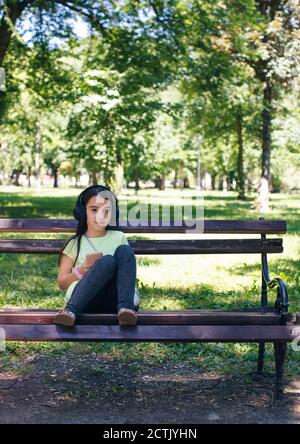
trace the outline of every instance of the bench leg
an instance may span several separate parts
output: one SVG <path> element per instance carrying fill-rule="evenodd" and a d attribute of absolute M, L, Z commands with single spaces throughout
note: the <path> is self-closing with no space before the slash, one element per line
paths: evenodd
<path fill-rule="evenodd" d="M 265 343 L 259 343 L 259 346 L 258 361 L 257 371 L 260 375 L 262 372 L 264 367 L 265 351 Z"/>
<path fill-rule="evenodd" d="M 284 371 L 284 365 L 287 347 L 287 343 L 285 342 L 274 342 L 275 363 L 276 373 L 276 398 L 279 399 L 282 397 L 284 385 L 283 379 Z"/>

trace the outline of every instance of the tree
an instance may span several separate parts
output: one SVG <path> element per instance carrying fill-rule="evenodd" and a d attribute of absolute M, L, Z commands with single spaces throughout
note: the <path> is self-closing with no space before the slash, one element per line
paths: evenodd
<path fill-rule="evenodd" d="M 289 88 L 292 84 L 291 80 L 299 74 L 300 52 L 299 27 L 300 11 L 298 2 L 286 0 L 272 0 L 268 1 L 259 0 L 244 2 L 234 5 L 229 2 L 223 2 L 222 7 L 225 12 L 220 28 L 215 31 L 216 38 L 219 42 L 224 52 L 233 62 L 237 61 L 245 64 L 253 70 L 256 80 L 260 83 L 262 91 L 261 134 L 262 157 L 261 164 L 261 181 L 259 199 L 259 210 L 265 212 L 269 210 L 269 200 L 268 196 L 270 179 L 271 153 L 271 128 L 272 118 L 276 111 L 274 107 L 274 99 L 279 95 L 281 88 Z"/>
<path fill-rule="evenodd" d="M 26 18 L 30 17 L 33 24 L 32 30 L 33 38 L 40 33 L 40 21 L 35 19 L 42 13 L 46 13 L 47 27 L 47 35 L 53 37 L 66 38 L 73 34 L 71 23 L 71 19 L 75 19 L 79 15 L 88 23 L 96 29 L 103 35 L 108 35 L 109 31 L 104 25 L 112 18 L 111 13 L 114 2 L 109 0 L 105 1 L 87 0 L 0 0 L 0 65 L 2 65 L 6 54 L 13 36 L 18 36 L 16 28 L 19 22 Z"/>
<path fill-rule="evenodd" d="M 65 110 L 71 86 L 69 77 L 61 61 L 63 52 L 57 48 L 50 49 L 46 36 L 43 32 L 43 16 L 40 15 L 41 23 L 40 34 L 35 35 L 33 47 L 26 47 L 14 42 L 6 60 L 9 64 L 10 72 L 8 83 L 9 112 L 5 117 L 5 126 L 13 133 L 7 143 L 15 151 L 14 166 L 16 171 L 27 172 L 30 184 L 30 174 L 34 173 L 39 184 L 40 170 L 45 159 L 52 171 L 55 179 L 59 162 L 59 158 L 64 143 L 59 139 L 58 132 L 62 139 L 62 125 L 64 117 L 58 116 L 59 110 Z M 57 177 L 54 181 L 54 186 L 57 186 Z M 53 146 L 54 139 L 57 146 Z"/>
<path fill-rule="evenodd" d="M 160 5 L 160 13 L 156 14 L 158 28 L 162 26 L 171 36 L 175 34 L 174 48 L 183 48 L 182 56 L 179 60 L 179 71 L 184 79 L 193 77 L 199 80 L 199 94 L 204 94 L 203 85 L 210 85 L 210 90 L 218 89 L 221 82 L 228 77 L 231 67 L 236 65 L 250 68 L 255 79 L 261 87 L 257 94 L 261 99 L 261 131 L 260 135 L 261 151 L 261 183 L 259 199 L 261 211 L 268 211 L 268 186 L 270 179 L 271 149 L 271 122 L 276 110 L 273 109 L 274 101 L 281 89 L 291 87 L 293 77 L 299 76 L 300 46 L 299 32 L 300 14 L 299 2 L 292 0 L 242 0 L 237 2 L 213 0 L 208 2 L 188 1 L 178 2 L 153 2 Z"/>
<path fill-rule="evenodd" d="M 129 29 L 127 34 L 116 29 L 115 41 L 107 43 L 97 35 L 93 35 L 83 41 L 75 48 L 76 58 L 72 64 L 74 91 L 72 99 L 73 105 L 67 130 L 67 135 L 70 142 L 69 147 L 69 157 L 83 159 L 86 167 L 90 169 L 95 181 L 97 172 L 102 171 L 102 177 L 106 184 L 114 185 L 117 194 L 122 186 L 124 165 L 136 158 L 138 153 L 145 149 L 145 140 L 149 139 L 151 130 L 157 113 L 163 106 L 157 93 L 158 88 L 168 81 L 168 71 L 159 66 L 158 55 L 152 50 L 153 42 L 138 33 L 133 35 Z M 131 49 L 131 59 L 124 57 L 123 51 L 124 39 L 126 39 Z M 145 132 L 149 132 L 149 138 L 145 136 Z"/>

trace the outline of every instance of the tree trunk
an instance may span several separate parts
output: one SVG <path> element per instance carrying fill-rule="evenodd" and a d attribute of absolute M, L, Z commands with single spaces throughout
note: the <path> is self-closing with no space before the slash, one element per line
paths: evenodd
<path fill-rule="evenodd" d="M 41 131 L 38 123 L 36 128 L 35 141 L 35 167 L 36 185 L 36 189 L 39 193 L 41 188 L 40 175 L 40 164 L 41 144 Z"/>
<path fill-rule="evenodd" d="M 53 186 L 54 188 L 58 188 L 58 169 L 57 167 L 53 167 L 52 169 L 52 173 L 54 178 L 54 182 Z"/>
<path fill-rule="evenodd" d="M 159 179 L 159 190 L 165 190 L 165 177 L 163 176 L 162 175 Z"/>
<path fill-rule="evenodd" d="M 262 164 L 261 181 L 259 195 L 258 199 L 259 207 L 260 212 L 269 212 L 269 193 L 270 171 L 271 140 L 271 122 L 272 88 L 271 84 L 267 81 L 264 88 L 263 94 L 262 129 Z"/>
<path fill-rule="evenodd" d="M 240 112 L 239 111 L 236 115 L 236 128 L 238 140 L 238 148 L 237 171 L 237 181 L 238 199 L 243 200 L 245 200 L 245 186 L 244 163 L 244 149 L 242 129 L 243 122 L 242 120 L 242 116 Z"/>
<path fill-rule="evenodd" d="M 96 171 L 92 171 L 92 185 L 98 184 L 97 183 L 97 173 Z"/>
<path fill-rule="evenodd" d="M 226 176 L 226 189 L 229 191 L 231 191 L 232 187 L 231 186 L 231 180 L 230 176 Z"/>
<path fill-rule="evenodd" d="M 123 185 L 124 174 L 124 170 L 122 161 L 120 160 L 117 165 L 115 169 L 114 191 L 117 196 L 121 194 Z"/>
<path fill-rule="evenodd" d="M 215 190 L 216 188 L 216 174 L 212 174 L 211 177 L 211 186 L 212 190 Z"/>
<path fill-rule="evenodd" d="M 104 165 L 103 170 L 103 179 L 102 184 L 111 188 L 114 188 L 115 184 L 114 170 L 109 167 L 105 167 Z"/>
<path fill-rule="evenodd" d="M 189 188 L 189 179 L 188 177 L 184 177 L 183 180 L 183 188 Z"/>
<path fill-rule="evenodd" d="M 218 190 L 221 191 L 223 190 L 223 176 L 219 176 L 218 181 Z"/>
<path fill-rule="evenodd" d="M 176 169 L 174 170 L 175 172 L 173 187 L 175 190 L 177 187 L 178 174 L 178 170 Z"/>
<path fill-rule="evenodd" d="M 25 1 L 6 0 L 5 2 L 7 9 L 7 14 L 6 12 L 3 13 L 0 25 L 0 66 L 3 65 L 4 58 L 7 51 L 12 34 L 13 31 L 10 26 L 9 21 L 14 25 L 24 10 L 28 5 L 29 1 Z M 7 15 L 8 13 L 8 21 L 7 19 Z"/>
<path fill-rule="evenodd" d="M 159 188 L 160 180 L 159 176 L 158 178 L 157 176 L 154 180 L 155 186 L 155 188 Z"/>
<path fill-rule="evenodd" d="M 28 187 L 31 187 L 31 166 L 29 166 L 28 169 L 28 174 L 27 172 L 28 176 Z"/>
<path fill-rule="evenodd" d="M 248 193 L 251 193 L 253 190 L 253 186 L 251 180 L 248 179 L 247 184 L 247 189 Z"/>
<path fill-rule="evenodd" d="M 20 186 L 19 179 L 20 175 L 22 171 L 20 170 L 14 170 L 15 177 L 13 183 L 13 185 L 18 186 Z"/>

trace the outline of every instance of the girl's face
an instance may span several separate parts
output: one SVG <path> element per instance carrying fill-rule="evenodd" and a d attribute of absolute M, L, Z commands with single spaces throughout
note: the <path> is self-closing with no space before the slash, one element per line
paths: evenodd
<path fill-rule="evenodd" d="M 99 232 L 103 231 L 110 221 L 112 213 L 112 207 L 111 203 L 108 198 L 102 197 L 99 195 L 90 198 L 86 205 L 87 224 L 89 231 L 94 232 Z"/>

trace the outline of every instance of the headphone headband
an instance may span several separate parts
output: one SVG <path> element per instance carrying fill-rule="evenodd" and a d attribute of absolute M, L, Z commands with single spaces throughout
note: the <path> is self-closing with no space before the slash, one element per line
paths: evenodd
<path fill-rule="evenodd" d="M 96 184 L 92 185 L 82 191 L 78 197 L 77 202 L 80 204 L 82 204 L 81 200 L 83 195 L 89 190 L 93 188 L 103 188 L 111 192 L 111 191 L 108 187 L 101 185 Z"/>

